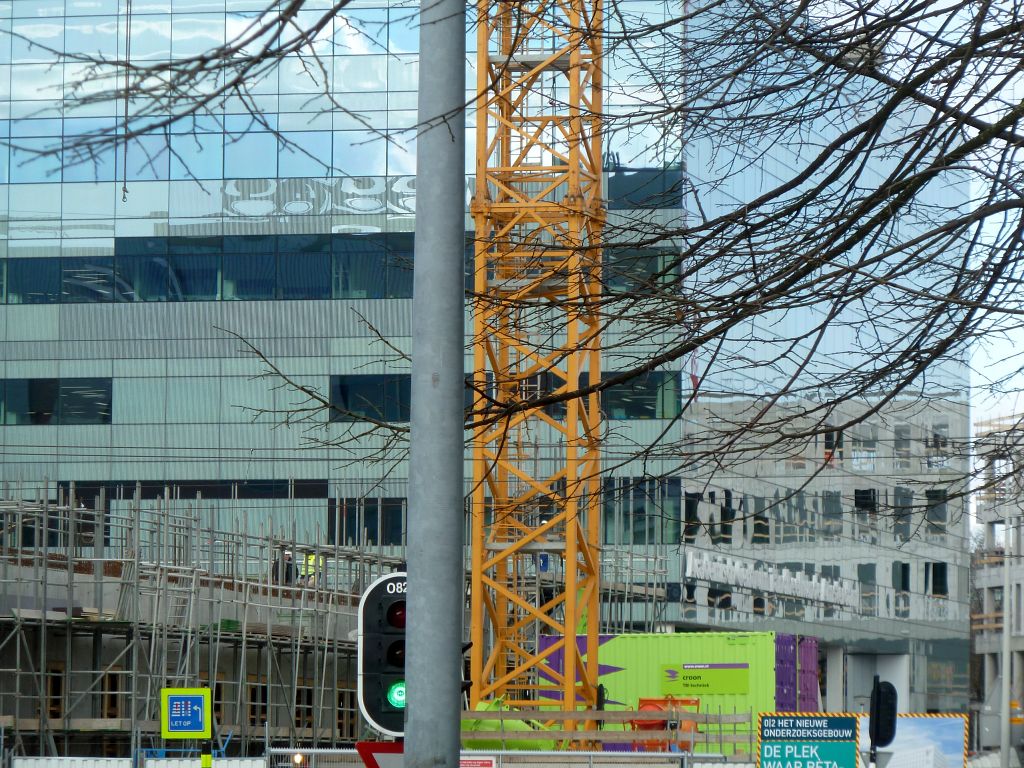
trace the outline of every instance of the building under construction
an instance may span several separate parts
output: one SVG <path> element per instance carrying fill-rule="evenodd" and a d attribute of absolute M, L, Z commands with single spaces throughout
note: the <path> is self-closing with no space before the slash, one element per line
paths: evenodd
<path fill-rule="evenodd" d="M 265 745 L 348 747 L 364 733 L 356 701 L 355 643 L 356 609 L 362 588 L 378 576 L 402 568 L 400 551 L 298 542 L 266 525 L 264 530 L 248 530 L 244 524 L 208 526 L 212 504 L 198 497 L 182 501 L 172 487 L 159 499 L 76 499 L 73 486 L 54 489 L 54 500 L 4 501 L 0 507 L 0 729 L 7 754 L 92 755 L 125 756 L 140 749 L 161 748 L 158 693 L 162 687 L 211 687 L 215 746 L 229 754 L 263 754 Z M 614 575 L 619 568 L 619 584 L 664 582 L 664 575 L 644 560 L 621 558 L 609 563 L 609 603 L 635 620 L 638 606 L 647 605 L 652 626 L 664 588 L 616 590 Z M 543 589 L 547 576 L 537 571 L 537 590 Z"/>

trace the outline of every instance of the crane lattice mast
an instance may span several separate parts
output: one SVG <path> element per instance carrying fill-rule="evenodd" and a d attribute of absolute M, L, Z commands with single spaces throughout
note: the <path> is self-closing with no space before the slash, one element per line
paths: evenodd
<path fill-rule="evenodd" d="M 537 406 L 536 400 L 571 392 L 600 376 L 601 233 L 603 224 L 601 128 L 602 0 L 480 1 L 477 53 L 479 106 L 476 129 L 476 180 L 472 211 L 475 223 L 474 384 L 475 393 L 473 446 L 471 632 L 472 704 L 501 697 L 506 705 L 520 707 L 595 708 L 599 611 L 600 449 L 601 417 L 597 395 Z M 588 635 L 589 655 L 574 641 L 577 634 Z M 482 424 L 495 413 L 507 415 Z"/>

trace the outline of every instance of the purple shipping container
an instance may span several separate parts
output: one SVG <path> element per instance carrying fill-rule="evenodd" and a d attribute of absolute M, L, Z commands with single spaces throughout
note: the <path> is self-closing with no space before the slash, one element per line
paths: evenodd
<path fill-rule="evenodd" d="M 814 637 L 803 637 L 799 639 L 798 650 L 798 706 L 800 711 L 820 711 L 820 691 L 818 673 L 818 640 Z"/>
<path fill-rule="evenodd" d="M 779 633 L 775 635 L 776 656 L 775 665 L 776 681 L 775 696 L 776 712 L 797 711 L 798 698 L 797 691 L 798 674 L 797 659 L 797 636 Z"/>

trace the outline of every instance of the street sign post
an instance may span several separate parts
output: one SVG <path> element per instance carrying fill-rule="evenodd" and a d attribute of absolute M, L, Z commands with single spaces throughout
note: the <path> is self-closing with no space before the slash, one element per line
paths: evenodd
<path fill-rule="evenodd" d="M 820 713 L 763 713 L 759 715 L 758 742 L 758 768 L 859 768 L 858 749 L 858 718 L 853 715 L 840 715 Z"/>
<path fill-rule="evenodd" d="M 163 739 L 201 739 L 208 740 L 212 737 L 211 706 L 211 690 L 207 688 L 164 688 L 160 690 L 161 702 L 161 734 Z"/>

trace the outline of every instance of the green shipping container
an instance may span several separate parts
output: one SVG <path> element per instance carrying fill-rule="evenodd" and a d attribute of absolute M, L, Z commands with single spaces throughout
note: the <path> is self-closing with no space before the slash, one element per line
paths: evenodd
<path fill-rule="evenodd" d="M 606 689 L 608 710 L 637 709 L 641 699 L 672 697 L 679 699 L 699 699 L 699 712 L 705 714 L 731 714 L 749 713 L 750 719 L 743 724 L 723 726 L 723 733 L 742 735 L 740 744 L 724 743 L 716 737 L 719 727 L 700 725 L 694 751 L 731 753 L 747 750 L 747 737 L 755 738 L 758 713 L 774 711 L 776 690 L 776 634 L 767 632 L 734 633 L 730 632 L 603 635 L 601 639 L 599 654 L 600 682 Z M 577 641 L 584 646 L 587 640 L 580 636 Z"/>

